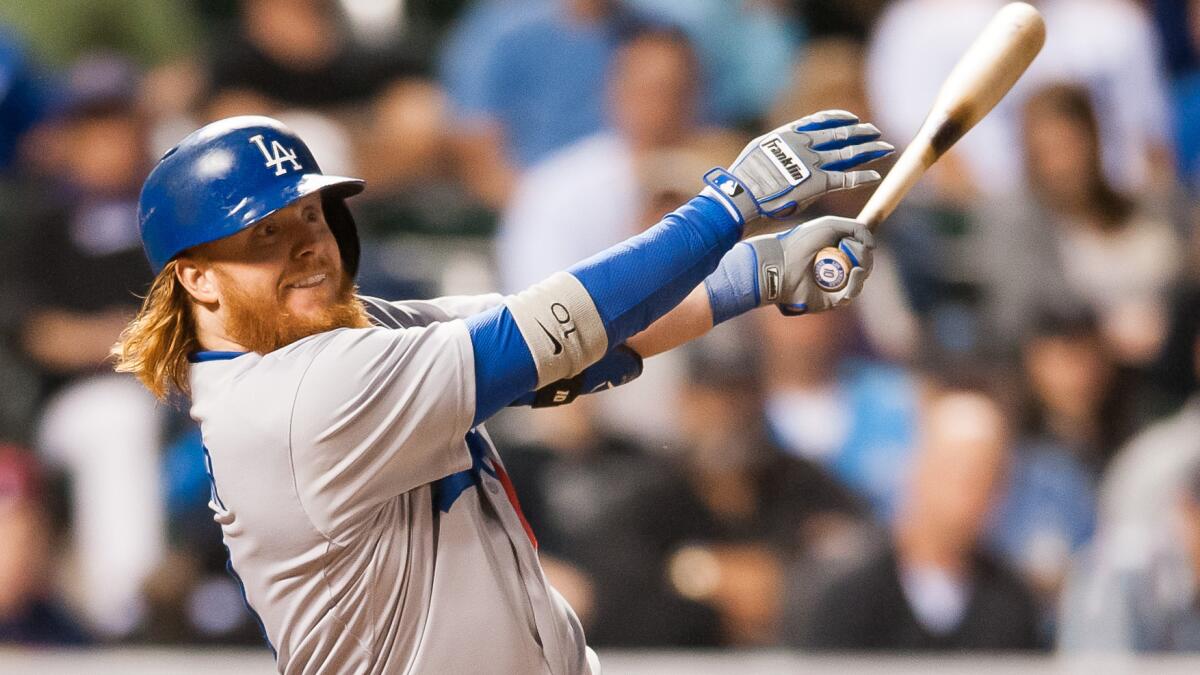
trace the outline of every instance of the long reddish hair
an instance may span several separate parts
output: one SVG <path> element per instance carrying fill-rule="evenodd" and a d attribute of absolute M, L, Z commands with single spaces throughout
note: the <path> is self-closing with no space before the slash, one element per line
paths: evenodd
<path fill-rule="evenodd" d="M 159 400 L 166 400 L 173 390 L 186 394 L 190 393 L 188 384 L 189 354 L 198 349 L 198 339 L 190 304 L 190 297 L 176 276 L 176 261 L 170 261 L 154 279 L 138 313 L 122 332 L 111 353 L 115 358 L 115 371 L 133 373 Z"/>

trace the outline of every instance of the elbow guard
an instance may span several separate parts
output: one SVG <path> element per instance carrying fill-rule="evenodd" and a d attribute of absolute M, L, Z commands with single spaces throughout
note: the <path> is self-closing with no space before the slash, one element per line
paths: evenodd
<path fill-rule="evenodd" d="M 537 390 L 557 381 L 573 377 L 604 356 L 608 347 L 608 338 L 604 324 L 592 298 L 581 282 L 569 272 L 559 272 L 519 293 L 505 298 L 505 303 L 531 353 L 537 372 Z"/>

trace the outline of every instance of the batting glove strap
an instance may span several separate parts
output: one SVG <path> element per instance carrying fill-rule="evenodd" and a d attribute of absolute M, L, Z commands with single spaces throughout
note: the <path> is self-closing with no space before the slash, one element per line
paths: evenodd
<path fill-rule="evenodd" d="M 721 168 L 714 168 L 704 175 L 703 180 L 707 184 L 700 194 L 721 204 L 740 225 L 744 226 L 746 222 L 757 218 L 762 215 L 754 196 L 736 176 Z"/>

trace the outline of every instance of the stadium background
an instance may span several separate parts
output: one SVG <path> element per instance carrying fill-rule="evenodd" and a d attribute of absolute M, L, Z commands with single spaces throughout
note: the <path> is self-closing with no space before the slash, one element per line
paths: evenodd
<path fill-rule="evenodd" d="M 1200 332 L 1198 193 L 1200 186 L 1200 1 L 1043 0 L 1050 38 L 1046 50 L 1010 98 L 934 170 L 881 232 L 882 255 L 867 290 L 849 311 L 788 320 L 767 309 L 724 325 L 690 348 L 650 360 L 642 380 L 555 411 L 506 411 L 491 426 L 542 545 L 543 563 L 613 672 L 954 669 L 986 662 L 997 673 L 1089 663 L 1097 651 L 1123 655 L 1103 667 L 1195 670 L 1196 660 L 1164 654 L 1200 651 L 1200 400 L 1195 398 Z M 269 113 L 306 137 L 325 171 L 367 178 L 368 191 L 351 202 L 365 243 L 361 290 L 394 299 L 518 289 L 644 228 L 698 190 L 704 170 L 730 162 L 747 138 L 813 110 L 844 107 L 877 124 L 899 146 L 912 136 L 941 79 L 1000 2 L 975 0 L 5 0 L 0 14 L 0 520 L 0 672 L 70 669 L 123 672 L 270 670 L 269 653 L 225 565 L 197 434 L 181 407 L 155 405 L 133 380 L 113 374 L 103 360 L 150 278 L 136 238 L 136 191 L 154 159 L 195 126 L 230 114 Z M 866 195 L 832 195 L 808 213 L 855 214 Z"/>

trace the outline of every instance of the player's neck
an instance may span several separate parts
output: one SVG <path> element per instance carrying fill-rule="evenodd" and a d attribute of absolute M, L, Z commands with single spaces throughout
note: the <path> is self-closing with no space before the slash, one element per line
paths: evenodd
<path fill-rule="evenodd" d="M 224 323 L 219 316 L 212 312 L 201 308 L 195 314 L 198 341 L 202 350 L 209 351 L 229 351 L 242 352 L 249 351 L 246 346 L 242 345 L 228 336 L 224 328 Z"/>

